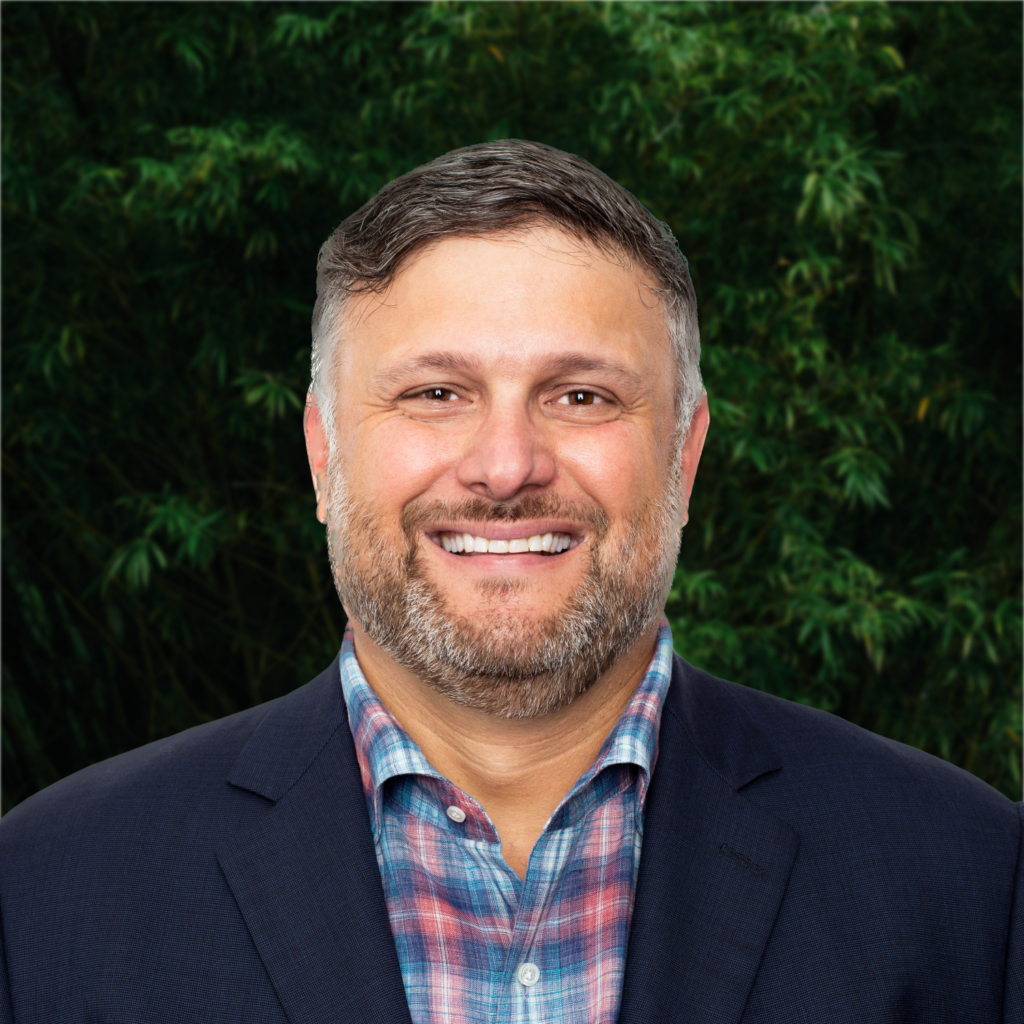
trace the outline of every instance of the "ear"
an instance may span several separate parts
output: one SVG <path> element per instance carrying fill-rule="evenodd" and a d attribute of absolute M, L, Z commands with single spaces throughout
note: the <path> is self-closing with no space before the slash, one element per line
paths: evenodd
<path fill-rule="evenodd" d="M 681 525 L 685 526 L 688 521 L 688 506 L 710 421 L 708 398 L 705 391 L 692 417 L 687 435 L 681 450 L 681 467 L 683 491 L 683 517 Z"/>
<path fill-rule="evenodd" d="M 322 523 L 326 522 L 327 469 L 329 449 L 326 435 L 316 399 L 311 388 L 308 393 L 303 418 L 303 423 L 307 454 L 317 503 L 316 512 L 318 520 Z"/>

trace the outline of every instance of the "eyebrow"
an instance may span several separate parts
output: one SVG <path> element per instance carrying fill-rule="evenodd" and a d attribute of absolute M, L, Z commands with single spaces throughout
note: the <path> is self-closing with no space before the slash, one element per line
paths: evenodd
<path fill-rule="evenodd" d="M 479 369 L 478 362 L 471 358 L 450 352 L 436 352 L 423 355 L 376 374 L 371 379 L 371 387 L 384 388 L 403 383 L 407 377 L 426 371 L 474 373 Z"/>
<path fill-rule="evenodd" d="M 576 373 L 603 373 L 619 380 L 628 386 L 639 389 L 645 387 L 645 381 L 642 375 L 617 362 L 583 355 L 570 353 L 565 355 L 552 357 L 543 363 L 549 372 L 555 375 L 572 375 Z"/>
<path fill-rule="evenodd" d="M 379 388 L 384 388 L 401 384 L 409 377 L 425 371 L 451 372 L 473 374 L 480 372 L 479 360 L 457 353 L 440 351 L 426 354 L 374 375 L 370 384 Z M 576 353 L 569 353 L 544 359 L 541 364 L 545 372 L 554 376 L 571 376 L 575 374 L 602 373 L 618 380 L 628 387 L 642 390 L 645 386 L 645 380 L 643 376 L 617 362 Z"/>

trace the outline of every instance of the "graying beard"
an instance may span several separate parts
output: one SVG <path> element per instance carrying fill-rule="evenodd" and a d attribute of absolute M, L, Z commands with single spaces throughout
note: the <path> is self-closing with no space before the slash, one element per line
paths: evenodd
<path fill-rule="evenodd" d="M 395 659 L 454 703 L 505 718 L 527 718 L 545 714 L 568 704 L 585 691 L 636 642 L 660 612 L 666 599 L 678 553 L 679 487 L 673 488 L 634 517 L 624 541 L 604 558 L 599 529 L 593 537 L 594 543 L 584 580 L 561 610 L 535 623 L 517 622 L 514 614 L 484 629 L 455 614 L 438 588 L 424 575 L 414 530 L 407 528 L 403 552 L 381 534 L 379 520 L 370 507 L 346 497 L 342 481 L 330 481 L 328 542 L 335 582 L 342 601 L 372 639 Z M 507 517 L 492 505 L 489 518 L 524 518 L 512 503 Z"/>

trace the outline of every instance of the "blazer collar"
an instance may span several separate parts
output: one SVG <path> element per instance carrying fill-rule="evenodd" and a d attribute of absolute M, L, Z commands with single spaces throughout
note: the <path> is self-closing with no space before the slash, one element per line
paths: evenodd
<path fill-rule="evenodd" d="M 339 1022 L 394 1024 L 411 1021 L 390 926 L 336 662 L 320 677 L 274 704 L 241 752 L 229 776 L 228 782 L 274 803 L 255 824 L 235 835 L 217 851 L 218 860 L 256 947 L 291 1024 Z"/>
<path fill-rule="evenodd" d="M 340 687 L 338 659 L 331 666 L 310 682 L 282 698 L 270 703 L 268 712 L 243 748 L 228 777 L 229 784 L 277 802 L 300 778 L 347 717 Z"/>
<path fill-rule="evenodd" d="M 748 711 L 744 697 L 750 691 L 743 687 L 716 678 L 693 667 L 677 655 L 674 659 L 672 681 L 665 705 L 683 727 L 691 746 L 701 759 L 733 789 L 738 790 L 762 775 L 780 769 L 782 764 L 766 734 Z"/>
<path fill-rule="evenodd" d="M 797 833 L 739 792 L 748 782 L 782 767 L 768 739 L 743 706 L 742 688 L 711 678 L 677 658 L 661 724 L 658 760 L 647 799 L 643 846 L 624 979 L 619 1024 L 677 1024 L 714 1021 L 718 1024 L 735 1024 L 740 1020 L 783 897 L 798 845 Z"/>

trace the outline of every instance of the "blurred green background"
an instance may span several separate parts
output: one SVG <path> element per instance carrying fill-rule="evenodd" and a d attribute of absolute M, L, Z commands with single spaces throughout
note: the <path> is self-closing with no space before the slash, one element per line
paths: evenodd
<path fill-rule="evenodd" d="M 678 652 L 709 671 L 819 707 L 958 763 L 1018 800 L 1021 794 L 1021 4 L 991 4 L 168 4 L 14 3 L 3 6 L 3 807 L 98 759 L 287 692 L 321 670 L 337 652 L 343 625 L 314 508 L 300 431 L 317 247 L 337 223 L 391 178 L 455 146 L 508 136 L 541 140 L 589 158 L 670 223 L 691 263 L 699 300 L 712 425 L 670 607 Z"/>

